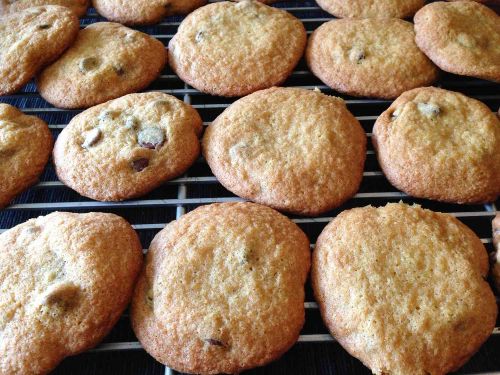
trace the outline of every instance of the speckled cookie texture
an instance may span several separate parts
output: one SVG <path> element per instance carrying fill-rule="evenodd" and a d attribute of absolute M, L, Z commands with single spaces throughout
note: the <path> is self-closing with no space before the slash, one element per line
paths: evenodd
<path fill-rule="evenodd" d="M 292 221 L 270 208 L 252 203 L 225 203 L 200 207 L 168 225 L 153 240 L 147 255 L 145 267 L 139 279 L 132 302 L 132 323 L 135 333 L 146 350 L 159 361 L 178 371 L 201 374 L 235 373 L 265 364 L 278 358 L 296 342 L 304 322 L 304 287 L 310 264 L 310 253 L 308 238 Z"/>
<path fill-rule="evenodd" d="M 42 97 L 55 106 L 63 108 L 86 108 L 129 93 L 138 91 L 146 87 L 158 76 L 165 66 L 167 57 L 164 45 L 158 40 L 146 34 L 126 27 L 116 23 L 100 22 L 88 26 L 78 34 L 75 44 L 69 48 L 61 58 L 44 70 L 37 80 L 38 88 Z"/>
<path fill-rule="evenodd" d="M 344 19 L 327 22 L 314 31 L 310 38 L 306 51 L 306 60 L 312 72 L 326 84 L 339 92 L 355 96 L 363 96 L 392 99 L 407 90 L 432 83 L 437 78 L 438 70 L 434 65 L 418 48 L 415 42 L 415 34 L 411 23 L 397 19 Z"/>
<path fill-rule="evenodd" d="M 342 18 L 404 18 L 412 16 L 419 9 L 424 5 L 424 0 L 318 0 L 318 5 L 326 11 L 337 17 Z"/>
<path fill-rule="evenodd" d="M 458 1 L 456 2 L 439 2 L 428 4 L 415 15 L 416 42 L 421 49 L 438 67 L 445 71 L 456 74 L 470 76 L 500 82 L 500 18 L 494 11 L 483 5 L 472 1 Z"/>
<path fill-rule="evenodd" d="M 39 176 L 42 172 L 50 156 L 52 149 L 53 142 L 51 133 L 46 123 L 37 117 L 25 115 L 15 107 L 5 104 L 0 104 L 0 208 L 5 206 L 18 194 L 36 182 Z"/>
<path fill-rule="evenodd" d="M 51 5 L 55 5 L 67 7 L 73 11 L 75 15 L 79 17 L 85 15 L 88 5 L 89 0 L 0 0 L 0 14 L 18 12 L 18 11 L 37 6 Z"/>
<path fill-rule="evenodd" d="M 259 91 L 237 101 L 228 108 L 207 128 L 203 140 L 203 153 L 213 173 L 226 188 L 239 196 L 288 212 L 305 215 L 315 215 L 337 207 L 356 193 L 361 182 L 366 154 L 366 136 L 360 124 L 348 110 L 342 99 L 303 89 L 275 88 Z"/>
<path fill-rule="evenodd" d="M 131 298 L 135 281 L 142 264 L 141 246 L 137 234 L 125 220 L 113 214 L 97 213 L 80 214 L 56 212 L 44 217 L 32 219 L 11 229 L 0 235 L 0 361 L 0 374 L 47 374 L 64 358 L 84 351 L 98 344 L 113 327 Z"/>
<path fill-rule="evenodd" d="M 301 22 L 289 13 L 257 2 L 247 0 L 240 2 L 221 2 L 205 6 L 191 13 L 181 24 L 177 33 L 169 44 L 169 61 L 172 68 L 184 81 L 203 92 L 223 96 L 243 96 L 255 91 L 280 84 L 288 77 L 301 57 L 306 43 L 306 31 Z"/>
<path fill-rule="evenodd" d="M 79 22 L 77 17 L 67 8 L 56 6 L 44 6 L 32 8 L 12 14 L 0 16 L 0 95 L 7 95 L 17 91 L 34 77 L 40 69 L 60 56 L 64 51 L 74 41 L 79 29 Z"/>
<path fill-rule="evenodd" d="M 409 91 L 400 96 L 377 120 L 374 127 L 372 140 L 382 169 L 391 183 L 399 189 L 413 196 L 455 203 L 481 203 L 495 200 L 500 193 L 500 120 L 487 106 L 476 100 L 459 93 L 432 87 L 426 87 Z"/>
<path fill-rule="evenodd" d="M 197 8 L 206 4 L 208 0 L 92 0 L 93 5 L 100 14 L 109 20 L 126 24 L 152 24 L 160 22 L 164 17 L 174 15 L 187 14 Z"/>
<path fill-rule="evenodd" d="M 202 120 L 194 108 L 172 96 L 158 92 L 131 94 L 91 108 L 74 117 L 57 139 L 53 156 L 57 174 L 61 181 L 84 196 L 103 201 L 117 201 L 139 196 L 152 190 L 164 182 L 181 174 L 194 162 L 200 151 L 199 138 L 202 128 Z"/>
<path fill-rule="evenodd" d="M 492 235 L 495 252 L 493 259 L 492 272 L 493 280 L 497 291 L 500 291 L 500 213 L 497 214 L 492 223 Z"/>
<path fill-rule="evenodd" d="M 331 333 L 348 352 L 362 361 L 374 374 L 425 375 L 443 375 L 459 368 L 473 355 L 490 335 L 495 327 L 497 307 L 494 295 L 485 278 L 488 272 L 488 255 L 480 239 L 467 227 L 451 215 L 438 213 L 399 203 L 377 208 L 371 206 L 344 211 L 325 228 L 319 237 L 313 254 L 312 283 L 322 316 Z"/>

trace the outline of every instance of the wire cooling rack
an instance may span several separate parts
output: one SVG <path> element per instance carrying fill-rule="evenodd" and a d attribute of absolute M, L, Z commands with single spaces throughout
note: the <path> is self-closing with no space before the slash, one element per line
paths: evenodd
<path fill-rule="evenodd" d="M 200 158 L 186 174 L 166 184 L 140 199 L 116 203 L 96 202 L 80 196 L 58 181 L 51 163 L 46 169 L 39 183 L 17 198 L 13 204 L 0 212 L 0 232 L 39 215 L 44 215 L 57 210 L 82 212 L 97 211 L 112 212 L 127 218 L 138 232 L 145 251 L 154 235 L 168 223 L 200 205 L 241 200 L 222 187 L 215 178 L 204 160 Z M 339 208 L 316 218 L 291 217 L 308 235 L 312 244 L 327 223 L 342 210 L 370 204 L 378 206 L 401 200 L 408 203 L 417 203 L 434 210 L 451 213 L 473 229 L 491 252 L 491 221 L 496 210 L 495 203 L 484 205 L 460 205 L 446 204 L 411 198 L 392 187 L 381 172 L 369 141 L 363 182 L 357 195 Z M 297 344 L 279 360 L 267 366 L 247 372 L 251 374 L 367 374 L 371 373 L 360 362 L 349 356 L 329 334 L 321 320 L 317 305 L 313 299 L 309 284 L 306 290 L 306 322 Z M 67 359 L 55 370 L 55 374 L 174 374 L 174 371 L 158 363 L 142 349 L 131 329 L 127 311 L 102 344 L 89 352 Z M 356 98 L 340 95 L 327 87 L 311 74 L 302 60 L 284 85 L 309 89 L 317 87 L 325 93 L 344 97 L 349 109 L 361 123 L 370 139 L 373 124 L 378 115 L 389 106 L 390 101 Z M 235 100 L 205 95 L 184 83 L 167 67 L 162 74 L 148 89 L 165 92 L 193 105 L 200 113 L 206 126 Z M 30 83 L 18 94 L 0 97 L 0 101 L 22 108 L 25 113 L 39 116 L 48 123 L 55 138 L 78 111 L 55 109 L 40 97 L 34 84 Z M 499 85 L 488 81 L 443 74 L 437 85 L 447 89 L 459 91 L 484 102 L 495 112 L 500 104 Z M 497 324 L 492 336 L 471 361 L 459 371 L 464 374 L 481 373 L 491 374 L 500 370 L 500 329 Z M 321 24 L 333 18 L 323 11 L 312 1 L 289 1 L 276 4 L 301 19 L 309 34 Z M 166 45 L 175 33 L 182 18 L 172 16 L 156 26 L 137 28 L 154 36 Z M 103 19 L 92 8 L 81 22 L 82 27 Z"/>

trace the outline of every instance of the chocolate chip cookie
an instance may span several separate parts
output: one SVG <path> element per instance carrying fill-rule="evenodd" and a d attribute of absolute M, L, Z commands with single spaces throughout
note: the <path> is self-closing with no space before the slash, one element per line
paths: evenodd
<path fill-rule="evenodd" d="M 472 1 L 458 1 L 449 3 L 445 2 L 439 2 L 428 4 L 415 14 L 415 20 L 416 41 L 421 50 L 441 69 L 451 73 L 475 77 L 500 82 L 500 22 L 500 18 L 494 11 L 483 5 Z"/>
<path fill-rule="evenodd" d="M 16 92 L 32 79 L 39 70 L 62 54 L 73 42 L 79 30 L 79 22 L 77 17 L 67 8 L 56 6 L 41 6 L 27 9 L 11 14 L 0 16 L 0 95 L 6 95 Z"/>
<path fill-rule="evenodd" d="M 164 182 L 181 174 L 196 160 L 200 149 L 198 137 L 202 128 L 202 121 L 196 110 L 172 96 L 157 92 L 131 94 L 89 109 L 74 117 L 58 138 L 55 145 L 53 158 L 59 179 L 82 195 L 101 201 L 117 201 L 139 196 L 152 190 Z"/>
<path fill-rule="evenodd" d="M 313 73 L 326 84 L 339 92 L 355 96 L 363 96 L 389 99 L 394 98 L 407 90 L 432 83 L 437 78 L 438 70 L 430 60 L 420 51 L 415 42 L 415 34 L 412 23 L 397 19 L 343 19 L 326 22 L 313 32 L 309 40 L 306 52 L 306 60 Z"/>
<path fill-rule="evenodd" d="M 399 203 L 377 208 L 370 206 L 344 211 L 325 227 L 317 241 L 312 264 L 312 285 L 323 319 L 334 337 L 349 353 L 362 361 L 375 374 L 444 374 L 458 370 L 490 336 L 495 326 L 497 313 L 495 297 L 489 285 L 484 279 L 488 272 L 488 255 L 481 241 L 472 231 L 453 216 Z"/>
<path fill-rule="evenodd" d="M 62 108 L 86 108 L 147 87 L 160 73 L 166 63 L 167 55 L 163 44 L 151 36 L 116 23 L 101 22 L 90 25 L 80 31 L 74 45 L 66 51 L 62 57 L 43 71 L 38 78 L 37 82 L 40 93 L 44 99 L 56 106 Z"/>
<path fill-rule="evenodd" d="M 142 263 L 142 248 L 137 235 L 130 225 L 122 218 L 113 214 L 99 213 L 80 214 L 56 212 L 49 215 L 32 219 L 9 230 L 0 235 L 0 330 L 2 337 L 0 341 L 0 373 L 5 374 L 47 374 L 64 358 L 84 351 L 96 345 L 106 336 L 118 319 L 130 300 L 134 284 Z"/>
<path fill-rule="evenodd" d="M 355 194 L 361 182 L 366 154 L 366 136 L 360 124 L 347 109 L 344 100 L 313 91 L 293 88 L 272 88 L 254 93 L 233 103 L 206 130 L 203 140 L 203 153 L 213 173 L 228 190 L 242 197 L 288 212 L 305 215 L 316 215 L 338 206 Z"/>
<path fill-rule="evenodd" d="M 152 24 L 157 23 L 167 16 L 187 14 L 197 8 L 206 4 L 208 0 L 130 0 L 126 1 L 120 0 L 92 0 L 93 5 L 98 12 L 108 20 L 132 25 L 137 24 Z"/>
<path fill-rule="evenodd" d="M 301 57 L 306 43 L 306 32 L 301 22 L 287 12 L 249 0 L 236 3 L 226 1 L 207 5 L 191 13 L 180 25 L 177 33 L 169 44 L 169 61 L 172 68 L 182 80 L 201 91 L 209 94 L 225 96 L 242 96 L 258 90 L 282 83 L 289 75 Z"/>
<path fill-rule="evenodd" d="M 43 171 L 45 166 L 49 159 L 52 148 L 53 142 L 51 133 L 46 123 L 37 117 L 25 115 L 15 107 L 5 104 L 0 104 L 0 208 L 7 206 L 14 197 L 36 182 L 39 176 Z"/>
<path fill-rule="evenodd" d="M 278 358 L 296 342 L 304 322 L 304 287 L 310 264 L 309 242 L 305 234 L 292 221 L 270 208 L 252 203 L 225 203 L 200 207 L 166 226 L 153 240 L 147 255 L 146 263 L 135 290 L 131 311 L 131 318 L 134 331 L 147 352 L 160 362 L 178 371 L 199 374 L 239 373 L 244 370 L 263 365 Z"/>
<path fill-rule="evenodd" d="M 403 94 L 377 119 L 373 131 L 373 141 L 381 167 L 390 182 L 399 189 L 413 196 L 455 203 L 477 203 L 494 201 L 500 193 L 500 120 L 486 105 L 462 94 L 432 87 L 414 89 Z"/>
<path fill-rule="evenodd" d="M 77 17 L 83 16 L 86 12 L 88 5 L 89 0 L 0 0 L 0 14 L 8 13 L 12 13 L 29 8 L 37 6 L 50 5 L 57 5 L 66 7 L 72 10 Z"/>
<path fill-rule="evenodd" d="M 337 17 L 342 18 L 406 18 L 411 16 L 424 5 L 424 0 L 318 0 L 318 5 L 326 11 Z"/>

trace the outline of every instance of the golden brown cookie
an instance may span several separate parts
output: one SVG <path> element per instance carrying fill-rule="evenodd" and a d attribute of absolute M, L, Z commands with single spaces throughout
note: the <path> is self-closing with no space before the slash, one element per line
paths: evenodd
<path fill-rule="evenodd" d="M 7 104 L 0 104 L 0 209 L 9 204 L 14 197 L 36 182 L 38 179 L 49 159 L 53 144 L 52 135 L 46 123 L 37 117 L 25 115 L 16 108 Z"/>
<path fill-rule="evenodd" d="M 93 5 L 99 14 L 111 21 L 119 22 L 125 24 L 135 25 L 136 24 L 152 24 L 157 23 L 167 16 L 187 14 L 197 8 L 206 4 L 208 0 L 92 0 Z"/>
<path fill-rule="evenodd" d="M 304 287 L 310 264 L 309 242 L 305 234 L 292 221 L 270 208 L 252 203 L 226 203 L 202 206 L 166 226 L 153 240 L 147 255 L 146 263 L 135 290 L 131 311 L 131 318 L 134 331 L 147 352 L 159 361 L 178 371 L 201 374 L 235 373 L 265 364 L 278 358 L 296 342 L 304 322 Z"/>
<path fill-rule="evenodd" d="M 492 227 L 493 231 L 492 234 L 494 249 L 495 250 L 494 257 L 494 262 L 492 266 L 492 273 L 494 284 L 498 291 L 500 291 L 500 213 L 497 214 L 492 223 Z"/>
<path fill-rule="evenodd" d="M 202 120 L 195 109 L 172 96 L 158 92 L 131 94 L 91 108 L 74 117 L 61 133 L 56 142 L 53 159 L 59 179 L 80 194 L 96 200 L 109 201 L 122 200 L 142 195 L 152 190 L 164 182 L 185 172 L 198 157 L 200 148 L 198 137 L 202 129 Z"/>
<path fill-rule="evenodd" d="M 361 182 L 366 154 L 366 138 L 363 128 L 348 110 L 342 99 L 303 89 L 274 87 L 254 93 L 233 103 L 207 128 L 203 140 L 203 153 L 213 173 L 228 190 L 242 197 L 285 211 L 305 215 L 317 215 L 340 205 L 356 193 Z"/>
<path fill-rule="evenodd" d="M 289 13 L 254 1 L 247 1 L 237 3 L 225 1 L 207 5 L 191 13 L 180 25 L 177 33 L 169 44 L 169 64 L 182 80 L 201 91 L 209 94 L 225 96 L 241 96 L 282 83 L 290 74 L 302 55 L 306 42 L 306 31 L 301 22 Z"/>
<path fill-rule="evenodd" d="M 79 29 L 79 22 L 77 17 L 67 8 L 56 6 L 41 6 L 27 9 L 16 13 L 0 16 L 0 95 L 6 95 L 16 92 L 32 79 L 38 71 L 61 55 L 64 51 L 74 41 Z"/>
<path fill-rule="evenodd" d="M 342 18 L 406 18 L 411 16 L 424 5 L 424 0 L 318 0 L 318 5 L 326 11 L 337 17 Z"/>
<path fill-rule="evenodd" d="M 421 50 L 442 70 L 452 73 L 469 76 L 500 82 L 500 18 L 494 11 L 483 5 L 472 1 L 459 1 L 455 2 L 437 2 L 429 4 L 417 12 L 414 19 L 415 23 L 416 41 Z"/>
<path fill-rule="evenodd" d="M 453 216 L 399 203 L 377 208 L 370 206 L 344 211 L 327 225 L 319 237 L 313 254 L 312 283 L 322 316 L 331 333 L 349 353 L 359 359 L 376 374 L 424 375 L 428 374 L 441 375 L 457 370 L 475 353 L 491 334 L 495 326 L 497 311 L 495 297 L 489 285 L 484 279 L 488 272 L 488 256 L 482 242 L 472 231 Z"/>
<path fill-rule="evenodd" d="M 11 229 L 0 235 L 0 374 L 47 374 L 65 357 L 80 353 L 98 344 L 110 331 L 129 302 L 132 295 L 134 283 L 142 265 L 142 248 L 137 235 L 130 225 L 122 218 L 113 214 L 101 213 L 79 214 L 58 212 L 30 220 Z"/>
<path fill-rule="evenodd" d="M 462 94 L 433 87 L 426 87 L 408 91 L 399 97 L 377 120 L 374 127 L 372 140 L 382 169 L 391 183 L 399 189 L 413 196 L 455 203 L 478 203 L 494 201 L 500 193 L 500 120 L 486 105 Z"/>
<path fill-rule="evenodd" d="M 312 72 L 326 84 L 339 92 L 355 96 L 364 96 L 390 99 L 396 97 L 406 90 L 432 83 L 437 77 L 438 72 L 436 67 L 418 48 L 414 41 L 415 35 L 412 23 L 397 19 L 343 19 L 326 22 L 313 32 L 309 40 L 306 52 L 306 60 Z"/>
<path fill-rule="evenodd" d="M 146 34 L 126 27 L 116 23 L 100 22 L 89 25 L 80 31 L 74 45 L 66 51 L 62 57 L 43 71 L 37 79 L 38 88 L 43 98 L 55 106 L 62 108 L 86 108 L 129 93 L 138 91 L 148 86 L 161 72 L 166 63 L 167 56 L 164 45 L 158 40 Z"/>
<path fill-rule="evenodd" d="M 81 17 L 86 13 L 89 1 L 87 0 L 0 0 L 0 14 L 11 13 L 37 6 L 50 5 L 57 5 L 66 7 L 72 10 L 77 17 Z"/>

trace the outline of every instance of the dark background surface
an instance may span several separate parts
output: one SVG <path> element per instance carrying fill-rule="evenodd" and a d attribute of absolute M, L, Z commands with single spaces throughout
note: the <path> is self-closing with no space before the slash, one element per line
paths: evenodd
<path fill-rule="evenodd" d="M 229 200 L 237 198 L 212 179 L 201 181 L 194 177 L 213 177 L 204 160 L 200 159 L 183 178 L 166 184 L 138 200 L 115 204 L 96 204 L 65 187 L 57 184 L 39 185 L 30 189 L 15 200 L 14 205 L 0 212 L 0 229 L 6 229 L 39 215 L 44 215 L 56 210 L 63 210 L 81 212 L 97 211 L 113 212 L 124 217 L 137 227 L 144 248 L 148 247 L 152 238 L 164 224 L 175 219 L 177 215 L 203 204 L 213 202 L 220 198 Z M 345 209 L 369 204 L 378 205 L 401 200 L 409 203 L 416 202 L 429 209 L 458 214 L 459 219 L 472 228 L 484 241 L 488 251 L 492 251 L 491 238 L 491 223 L 494 207 L 481 205 L 463 206 L 439 203 L 407 197 L 401 194 L 382 176 L 370 143 L 364 177 L 359 194 L 338 209 L 322 215 L 319 221 L 301 218 L 298 223 L 313 243 L 329 219 Z M 267 366 L 246 372 L 250 374 L 367 374 L 371 373 L 361 363 L 349 355 L 336 342 L 299 342 L 279 360 Z M 83 354 L 67 359 L 55 370 L 54 374 L 165 374 L 165 368 L 142 350 L 113 350 Z M 370 134 L 376 116 L 389 106 L 390 101 L 347 97 L 330 90 L 311 74 L 302 60 L 285 85 L 312 88 L 317 86 L 325 93 L 341 96 L 346 100 L 349 108 L 361 122 L 366 131 Z M 160 77 L 147 90 L 160 90 L 192 103 L 199 111 L 204 121 L 210 123 L 227 105 L 235 100 L 203 95 L 185 84 L 167 67 Z M 15 105 L 44 119 L 51 127 L 56 138 L 61 128 L 79 111 L 69 110 L 56 110 L 39 96 L 34 84 L 30 83 L 18 94 L 0 97 L 0 101 Z M 471 78 L 460 77 L 443 73 L 436 85 L 461 92 L 483 101 L 494 111 L 498 110 L 500 103 L 499 84 Z M 458 372 L 463 374 L 500 371 L 500 335 L 493 335 L 474 357 Z M 332 17 L 319 9 L 314 1 L 289 1 L 276 4 L 302 19 L 309 32 Z M 166 45 L 176 30 L 181 17 L 170 17 L 157 26 L 137 28 L 155 36 Z M 104 341 L 108 343 L 133 342 L 137 341 L 130 327 L 127 312 Z M 327 334 L 316 307 L 311 307 L 306 310 L 306 322 L 301 335 Z M 47 183 L 58 181 L 50 163 L 40 181 Z M 103 20 L 90 8 L 88 16 L 82 19 L 82 26 Z M 309 285 L 307 291 L 307 302 L 314 302 Z"/>

